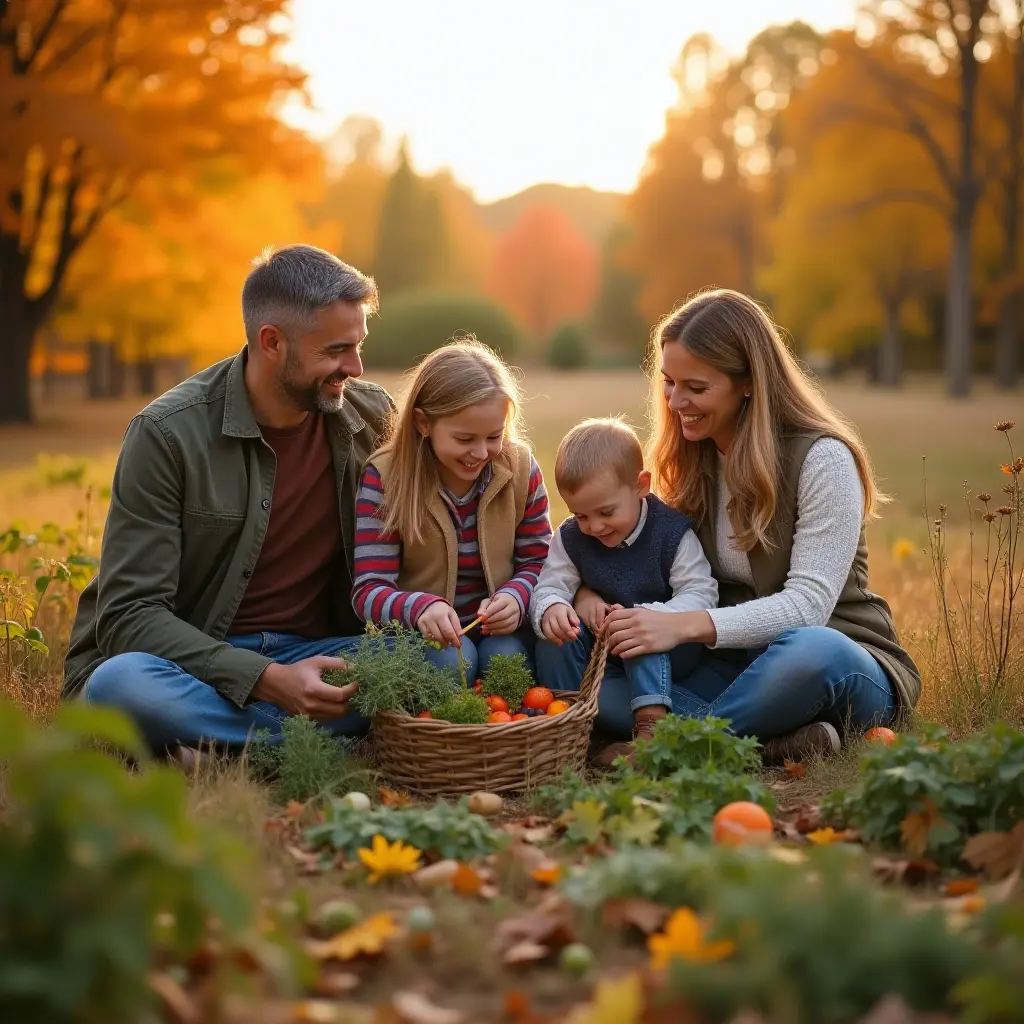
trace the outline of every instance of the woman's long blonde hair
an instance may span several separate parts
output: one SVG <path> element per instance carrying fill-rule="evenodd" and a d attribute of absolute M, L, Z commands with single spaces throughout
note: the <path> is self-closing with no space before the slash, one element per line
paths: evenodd
<path fill-rule="evenodd" d="M 456 414 L 462 410 L 500 395 L 509 400 L 504 443 L 520 440 L 521 392 L 508 367 L 489 347 L 469 336 L 440 347 L 429 354 L 410 373 L 410 379 L 386 440 L 378 451 L 389 454 L 391 463 L 387 492 L 384 497 L 383 532 L 396 531 L 404 538 L 417 542 L 422 541 L 427 521 L 427 497 L 440 488 L 440 479 L 429 439 L 420 434 L 413 415 L 419 409 L 429 422 Z"/>
<path fill-rule="evenodd" d="M 730 515 L 738 547 L 745 552 L 759 544 L 768 550 L 773 546 L 768 532 L 777 508 L 781 483 L 783 435 L 816 431 L 843 441 L 853 454 L 864 489 L 864 518 L 874 517 L 877 504 L 888 499 L 877 489 L 868 454 L 855 428 L 836 411 L 795 360 L 770 317 L 753 299 L 732 290 L 720 289 L 698 294 L 666 316 L 656 329 L 650 367 L 652 436 L 648 451 L 656 490 L 666 501 L 700 521 L 709 512 L 716 475 L 716 453 L 714 441 L 688 442 L 683 435 L 679 416 L 670 409 L 662 381 L 660 358 L 665 344 L 680 343 L 695 356 L 738 382 L 749 383 L 751 395 L 744 403 L 725 466 L 726 484 L 732 496 Z"/>

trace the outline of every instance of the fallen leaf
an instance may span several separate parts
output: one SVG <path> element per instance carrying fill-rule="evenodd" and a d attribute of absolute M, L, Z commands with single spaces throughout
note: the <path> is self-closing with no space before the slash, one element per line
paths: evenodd
<path fill-rule="evenodd" d="M 845 831 L 837 831 L 830 826 L 825 828 L 812 831 L 806 834 L 807 840 L 816 845 L 823 846 L 848 841 L 848 833 Z"/>
<path fill-rule="evenodd" d="M 602 913 L 602 923 L 607 927 L 615 927 L 634 926 L 647 936 L 661 929 L 670 912 L 668 908 L 648 900 L 637 898 L 609 899 L 604 905 Z"/>
<path fill-rule="evenodd" d="M 530 1017 L 532 1013 L 529 997 L 520 989 L 513 989 L 506 993 L 503 1002 L 503 1008 L 505 1015 L 515 1021 Z"/>
<path fill-rule="evenodd" d="M 910 860 L 885 857 L 876 857 L 872 862 L 872 868 L 879 881 L 886 883 L 901 883 L 913 886 L 922 884 L 930 877 L 939 873 L 940 869 L 937 863 L 924 859 L 916 859 Z"/>
<path fill-rule="evenodd" d="M 321 859 L 321 855 L 316 852 L 305 851 L 293 845 L 288 845 L 286 848 L 288 853 L 296 863 L 301 874 L 317 873 L 320 869 Z"/>
<path fill-rule="evenodd" d="M 291 820 L 297 820 L 301 815 L 305 806 L 302 802 L 295 800 L 290 800 L 286 807 L 286 816 Z"/>
<path fill-rule="evenodd" d="M 355 990 L 362 983 L 359 975 L 348 971 L 326 970 L 319 975 L 313 987 L 316 994 L 328 998 L 336 998 L 347 994 Z"/>
<path fill-rule="evenodd" d="M 905 849 L 914 857 L 921 857 L 927 848 L 931 831 L 938 826 L 945 823 L 931 799 L 925 797 L 923 810 L 909 813 L 900 823 L 901 838 Z"/>
<path fill-rule="evenodd" d="M 978 888 L 978 883 L 976 879 L 970 878 L 965 879 L 955 879 L 946 883 L 943 890 L 945 896 L 950 897 L 958 897 L 968 895 L 976 892 Z"/>
<path fill-rule="evenodd" d="M 566 1019 L 566 1024 L 639 1024 L 644 1008 L 644 993 L 639 974 L 631 973 L 617 979 L 599 982 L 597 986 L 592 1004 L 588 1007 L 578 1008 Z"/>
<path fill-rule="evenodd" d="M 801 851 L 791 847 L 779 846 L 773 846 L 768 848 L 768 854 L 779 861 L 792 865 L 799 865 L 806 862 L 806 855 Z"/>
<path fill-rule="evenodd" d="M 409 794 L 396 791 L 384 786 L 378 787 L 378 799 L 384 806 L 399 807 L 403 807 L 411 804 L 411 798 Z"/>
<path fill-rule="evenodd" d="M 175 1024 L 198 1024 L 200 1017 L 199 1009 L 195 1004 L 191 997 L 175 979 L 164 973 L 150 972 L 147 976 L 147 983 L 150 989 L 157 995 L 171 1015 Z"/>
<path fill-rule="evenodd" d="M 976 869 L 984 870 L 990 881 L 998 881 L 1010 875 L 1024 863 L 1024 821 L 1017 823 L 1010 832 L 993 832 L 979 833 L 967 841 L 962 857 Z"/>
<path fill-rule="evenodd" d="M 798 808 L 796 816 L 792 821 L 798 832 L 805 834 L 821 827 L 821 819 L 820 810 L 817 804 L 806 804 Z"/>
<path fill-rule="evenodd" d="M 522 963 L 529 963 L 544 959 L 551 953 L 550 947 L 527 940 L 514 945 L 503 954 L 503 962 L 507 965 L 514 965 Z"/>
<path fill-rule="evenodd" d="M 521 841 L 515 841 L 509 845 L 507 852 L 508 856 L 519 863 L 526 872 L 531 873 L 537 870 L 549 869 L 556 866 L 558 862 L 537 847 Z"/>
<path fill-rule="evenodd" d="M 788 759 L 784 759 L 784 766 L 787 776 L 794 778 L 804 778 L 806 775 L 806 766 L 802 763 Z"/>
<path fill-rule="evenodd" d="M 431 1002 L 425 995 L 412 991 L 398 993 L 393 997 L 392 1006 L 406 1024 L 462 1024 L 465 1018 L 460 1011 L 440 1007 Z"/>
<path fill-rule="evenodd" d="M 550 822 L 534 826 L 529 826 L 520 821 L 505 822 L 500 828 L 515 841 L 520 843 L 535 844 L 544 842 L 553 837 L 557 827 Z"/>
<path fill-rule="evenodd" d="M 418 885 L 424 888 L 428 888 L 450 884 L 461 863 L 453 859 L 445 859 L 421 869 L 411 876 L 413 881 Z"/>
<path fill-rule="evenodd" d="M 887 996 L 876 1003 L 868 1013 L 860 1019 L 859 1024 L 955 1024 L 954 1019 L 945 1014 L 925 1012 L 919 1013 L 910 1008 L 900 996 Z"/>
<path fill-rule="evenodd" d="M 537 906 L 500 922 L 494 930 L 492 944 L 495 951 L 502 956 L 509 950 L 523 942 L 560 946 L 572 942 L 573 936 L 569 904 L 559 892 L 550 891 Z"/>
<path fill-rule="evenodd" d="M 311 956 L 318 960 L 336 959 L 341 960 L 349 960 L 360 954 L 376 955 L 382 952 L 387 941 L 400 933 L 391 913 L 383 912 L 371 916 L 324 942 L 309 941 L 306 947 Z"/>
<path fill-rule="evenodd" d="M 464 896 L 473 896 L 479 894 L 484 880 L 472 867 L 464 863 L 460 863 L 451 878 L 451 888 L 458 894 Z"/>
<path fill-rule="evenodd" d="M 342 1024 L 346 1019 L 343 1015 L 343 1007 L 325 1000 L 304 1000 L 294 1006 L 291 1019 L 298 1024 Z"/>
<path fill-rule="evenodd" d="M 562 869 L 560 864 L 554 864 L 553 866 L 536 868 L 530 873 L 532 879 L 543 885 L 553 885 L 557 884 L 561 877 Z"/>

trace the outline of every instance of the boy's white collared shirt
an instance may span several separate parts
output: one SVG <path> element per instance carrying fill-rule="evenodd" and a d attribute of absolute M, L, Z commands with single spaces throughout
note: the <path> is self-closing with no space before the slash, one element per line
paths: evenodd
<path fill-rule="evenodd" d="M 669 581 L 673 596 L 665 602 L 644 603 L 636 606 L 650 610 L 670 612 L 707 610 L 718 606 L 718 587 L 695 531 L 691 529 L 686 532 L 680 542 L 671 566 Z M 547 558 L 542 569 L 530 603 L 530 620 L 536 634 L 542 636 L 541 621 L 547 609 L 557 603 L 570 605 L 581 583 L 578 571 L 566 552 L 561 540 L 560 531 L 557 527 L 553 532 Z M 641 534 L 646 523 L 648 507 L 644 497 L 638 523 L 620 545 L 631 546 Z"/>

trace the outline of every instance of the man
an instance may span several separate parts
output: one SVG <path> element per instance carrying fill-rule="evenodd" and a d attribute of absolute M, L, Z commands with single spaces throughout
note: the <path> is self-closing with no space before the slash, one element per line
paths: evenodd
<path fill-rule="evenodd" d="M 359 471 L 385 430 L 395 404 L 383 388 L 360 380 L 367 314 L 377 310 L 375 282 L 320 248 L 295 245 L 262 255 L 245 281 L 241 302 L 247 344 L 238 355 L 215 364 L 156 399 L 132 420 L 125 435 L 115 472 L 98 576 L 82 593 L 65 668 L 63 696 L 120 708 L 135 720 L 154 750 L 166 750 L 188 765 L 201 742 L 237 749 L 259 728 L 277 735 L 286 716 L 303 713 L 338 734 L 364 732 L 367 722 L 347 705 L 356 687 L 324 684 L 320 670 L 345 664 L 336 656 L 353 646 L 363 628 L 351 605 L 351 581 L 355 501 Z"/>

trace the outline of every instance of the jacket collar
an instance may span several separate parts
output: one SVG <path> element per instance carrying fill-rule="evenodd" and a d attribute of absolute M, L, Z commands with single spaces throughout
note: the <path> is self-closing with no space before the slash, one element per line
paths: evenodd
<path fill-rule="evenodd" d="M 242 438 L 258 438 L 262 436 L 253 412 L 244 383 L 244 372 L 247 356 L 247 348 L 243 348 L 233 359 L 229 367 L 225 387 L 225 399 L 222 432 L 226 436 Z M 328 423 L 341 422 L 351 435 L 365 428 L 365 422 L 350 401 L 345 400 L 339 413 L 328 417 Z"/>

